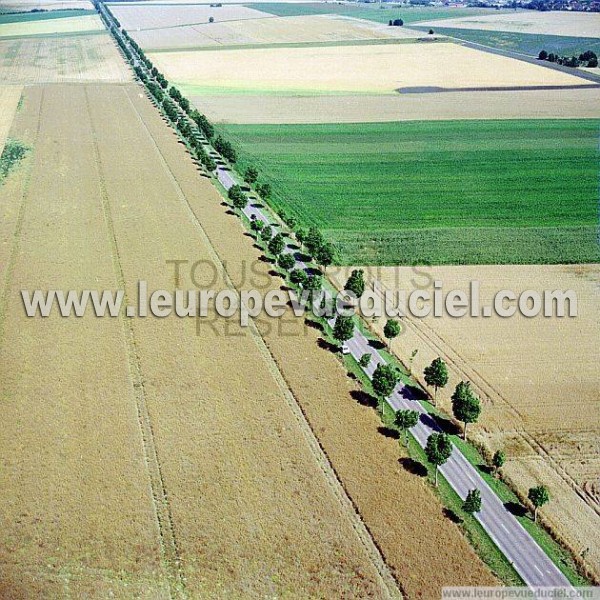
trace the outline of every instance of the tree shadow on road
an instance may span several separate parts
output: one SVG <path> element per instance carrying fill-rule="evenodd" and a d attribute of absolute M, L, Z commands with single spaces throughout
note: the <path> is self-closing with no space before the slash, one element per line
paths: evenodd
<path fill-rule="evenodd" d="M 429 414 L 428 417 L 445 433 L 452 435 L 459 435 L 461 432 L 461 428 L 455 423 L 448 418 L 440 415 Z"/>
<path fill-rule="evenodd" d="M 508 512 L 517 517 L 522 517 L 527 515 L 527 509 L 519 503 L 510 501 L 505 503 L 504 502 L 504 506 Z"/>

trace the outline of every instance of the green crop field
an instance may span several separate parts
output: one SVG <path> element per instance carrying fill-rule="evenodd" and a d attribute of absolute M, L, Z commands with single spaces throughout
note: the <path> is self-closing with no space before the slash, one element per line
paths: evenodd
<path fill-rule="evenodd" d="M 5 14 L 0 14 L 0 25 L 14 23 L 21 23 L 64 18 L 70 18 L 80 16 L 91 15 L 96 14 L 96 11 L 91 9 L 69 9 L 65 10 L 42 11 L 32 12 L 13 13 Z"/>
<path fill-rule="evenodd" d="M 447 18 L 457 18 L 498 13 L 495 9 L 431 7 L 404 6 L 400 7 L 380 7 L 376 4 L 370 5 L 362 3 L 354 5 L 327 3 L 258 3 L 245 5 L 253 8 L 279 16 L 293 16 L 323 14 L 334 14 L 386 23 L 390 20 L 401 18 L 406 23 L 428 20 Z"/>
<path fill-rule="evenodd" d="M 542 49 L 563 56 L 576 56 L 590 49 L 600 55 L 600 38 L 581 38 L 577 37 L 519 33 L 438 27 L 434 31 L 441 35 L 449 36 L 503 50 L 512 51 L 530 55 L 537 56 Z M 425 32 L 430 28 L 417 27 Z"/>
<path fill-rule="evenodd" d="M 227 125 L 220 128 L 239 150 L 241 168 L 253 163 L 260 169 L 264 181 L 272 182 L 275 204 L 298 217 L 304 225 L 315 224 L 336 244 L 341 264 L 459 264 L 580 263 L 600 261 L 597 239 L 598 205 L 598 120 L 518 120 L 514 121 L 466 121 L 307 125 Z"/>

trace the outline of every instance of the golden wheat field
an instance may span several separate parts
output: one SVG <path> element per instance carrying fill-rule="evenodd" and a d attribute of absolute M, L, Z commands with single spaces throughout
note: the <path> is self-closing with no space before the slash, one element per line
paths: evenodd
<path fill-rule="evenodd" d="M 185 196 L 164 157 L 174 153 L 178 161 L 190 160 L 137 86 L 53 86 L 30 86 L 11 134 L 36 149 L 0 191 L 0 204 L 5 212 L 23 216 L 7 219 L 9 245 L 1 247 L 9 266 L 2 291 L 0 387 L 6 421 L 1 449 L 3 498 L 2 571 L 4 597 L 63 596 L 105 598 L 111 595 L 160 598 L 185 591 L 191 597 L 285 596 L 326 597 L 338 593 L 350 598 L 400 596 L 382 560 L 307 427 L 284 398 L 289 393 L 270 357 L 247 330 L 232 329 L 232 336 L 216 335 L 211 327 L 198 329 L 194 319 L 99 319 L 90 314 L 80 319 L 27 319 L 20 301 L 19 289 L 112 289 L 122 285 L 130 298 L 140 278 L 152 288 L 169 288 L 174 276 L 167 259 L 214 260 L 214 254 L 187 202 L 200 202 L 211 184 L 198 185 L 198 174 L 190 161 L 194 190 Z M 215 288 L 229 285 L 221 277 Z"/>
<path fill-rule="evenodd" d="M 226 50 L 212 52 L 206 61 L 206 55 L 193 52 L 150 53 L 149 57 L 171 80 L 188 87 L 191 93 L 194 89 L 207 93 L 239 93 L 316 94 L 372 93 L 388 94 L 400 89 L 440 88 L 461 89 L 467 88 L 584 85 L 588 82 L 574 75 L 550 70 L 540 66 L 450 43 L 429 43 L 425 53 L 421 44 L 409 44 L 327 47 Z"/>
<path fill-rule="evenodd" d="M 483 415 L 473 432 L 474 437 L 492 451 L 505 447 L 508 457 L 505 473 L 523 493 L 538 481 L 547 484 L 554 499 L 543 512 L 548 523 L 579 554 L 588 547 L 587 562 L 596 572 L 600 553 L 600 493 L 597 485 L 600 474 L 600 376 L 597 368 L 600 358 L 600 265 L 534 266 L 382 267 L 365 269 L 370 282 L 377 280 L 384 289 L 433 289 L 433 281 L 441 281 L 445 291 L 456 289 L 468 291 L 471 280 L 480 281 L 482 306 L 489 304 L 495 292 L 501 290 L 575 290 L 578 301 L 578 316 L 574 318 L 478 317 L 454 318 L 450 317 L 402 318 L 403 332 L 392 344 L 392 349 L 406 363 L 413 350 L 418 350 L 413 366 L 417 375 L 437 356 L 443 356 L 449 365 L 450 379 L 447 388 L 439 392 L 439 405 L 450 411 L 449 397 L 459 380 L 470 380 L 483 399 Z M 341 268 L 334 278 L 342 286 L 349 272 Z M 372 325 L 381 334 L 383 319 Z"/>

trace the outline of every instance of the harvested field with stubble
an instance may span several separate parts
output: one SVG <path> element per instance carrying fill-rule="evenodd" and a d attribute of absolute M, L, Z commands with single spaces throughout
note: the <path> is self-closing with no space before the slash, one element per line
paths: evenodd
<path fill-rule="evenodd" d="M 132 81 L 131 72 L 119 54 L 116 46 L 106 31 L 92 34 L 50 38 L 40 37 L 27 37 L 9 40 L 0 40 L 0 79 L 4 83 L 26 84 L 91 82 L 95 81 L 120 83 Z"/>
<path fill-rule="evenodd" d="M 600 88 L 571 89 L 566 93 L 560 90 L 495 91 L 424 93 L 385 95 L 343 95 L 287 96 L 263 95 L 259 96 L 239 95 L 200 95 L 191 98 L 192 102 L 214 122 L 224 124 L 309 124 L 441 120 L 500 119 L 542 119 L 591 118 L 600 119 Z"/>
<path fill-rule="evenodd" d="M 120 3 L 107 3 L 108 8 L 126 30 L 130 30 L 132 33 L 138 30 L 155 30 L 167 28 L 176 28 L 187 25 L 196 25 L 204 23 L 208 24 L 211 17 L 217 22 L 249 19 L 272 18 L 272 15 L 244 6 L 228 6 L 212 7 L 207 4 L 183 5 L 150 5 L 140 2 L 130 4 Z"/>
<path fill-rule="evenodd" d="M 363 21 L 330 15 L 265 18 L 218 22 L 194 26 L 186 26 L 133 32 L 135 39 L 147 52 L 184 49 L 209 48 L 219 48 L 226 46 L 317 43 L 322 44 L 335 44 L 341 42 L 364 42 L 370 40 L 407 40 L 417 40 L 423 36 L 422 32 L 396 27 L 390 27 L 367 21 Z M 203 58 L 203 62 L 210 61 L 210 55 Z"/>
<path fill-rule="evenodd" d="M 524 12 L 508 13 L 499 13 L 492 15 L 468 16 L 439 20 L 429 20 L 417 23 L 423 27 L 440 27 L 523 33 L 580 37 L 600 38 L 600 14 L 592 12 L 538 11 L 529 10 Z"/>
<path fill-rule="evenodd" d="M 30 87 L 12 135 L 31 144 L 34 156 L 0 189 L 0 207 L 12 216 L 2 227 L 8 268 L 3 277 L 0 379 L 6 434 L 0 448 L 3 496 L 0 502 L 4 520 L 0 569 L 6 597 L 52 596 L 161 598 L 184 591 L 191 599 L 247 596 L 385 598 L 399 595 L 372 543 L 310 433 L 270 355 L 250 332 L 231 325 L 229 336 L 207 324 L 199 329 L 193 319 L 58 318 L 25 318 L 19 289 L 124 289 L 131 300 L 140 278 L 148 282 L 149 289 L 173 289 L 173 269 L 168 259 L 213 260 L 215 256 L 189 206 L 219 198 L 209 182 L 203 179 L 138 86 L 87 85 Z M 173 162 L 187 164 L 185 173 L 173 176 Z M 228 285 L 219 275 L 214 290 Z M 245 238 L 232 236 L 240 251 Z"/>
<path fill-rule="evenodd" d="M 589 85 L 588 81 L 571 74 L 450 43 L 434 42 L 424 46 L 420 44 L 405 44 L 300 48 L 251 49 L 214 51 L 209 56 L 192 52 L 149 53 L 149 58 L 171 80 L 181 85 L 191 95 L 203 93 L 273 93 L 278 95 L 311 94 L 389 94 L 399 89 L 443 88 L 452 89 L 569 86 Z"/>
<path fill-rule="evenodd" d="M 22 91 L 22 86 L 15 85 L 13 86 L 0 86 L 0 155 L 1 155 L 18 106 Z"/>
<path fill-rule="evenodd" d="M 578 556 L 588 548 L 586 562 L 598 577 L 600 560 L 600 492 L 598 485 L 600 474 L 600 396 L 600 377 L 598 373 L 600 326 L 600 264 L 563 266 L 492 266 L 365 268 L 369 281 L 378 280 L 385 289 L 431 289 L 434 280 L 442 281 L 444 291 L 459 289 L 468 292 L 470 280 L 478 280 L 481 286 L 481 306 L 489 304 L 494 293 L 500 290 L 575 290 L 578 298 L 578 314 L 576 318 L 515 317 L 403 318 L 403 332 L 392 344 L 393 351 L 406 363 L 413 350 L 418 349 L 412 370 L 418 374 L 437 356 L 443 356 L 449 365 L 450 379 L 448 387 L 438 393 L 439 403 L 444 410 L 450 411 L 450 396 L 459 380 L 470 380 L 483 400 L 483 413 L 479 423 L 472 427 L 472 437 L 489 450 L 506 449 L 508 461 L 502 472 L 524 496 L 531 486 L 542 483 L 548 486 L 552 501 L 542 509 L 543 519 Z M 339 286 L 345 282 L 349 269 L 330 272 Z M 382 319 L 372 327 L 380 334 L 384 323 Z"/>

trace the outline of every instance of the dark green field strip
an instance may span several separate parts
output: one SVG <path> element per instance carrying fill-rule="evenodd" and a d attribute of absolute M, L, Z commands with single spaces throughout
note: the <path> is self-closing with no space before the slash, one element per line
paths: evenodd
<path fill-rule="evenodd" d="M 36 12 L 4 14 L 0 14 L 0 24 L 21 23 L 44 20 L 48 20 L 81 16 L 96 14 L 96 10 L 78 9 L 73 9 L 69 10 L 61 10 L 42 12 Z"/>
<path fill-rule="evenodd" d="M 598 120 L 520 120 L 516 121 L 463 121 L 357 124 L 346 125 L 222 126 L 241 151 L 241 165 L 255 163 L 274 187 L 276 203 L 299 217 L 302 222 L 318 224 L 340 248 L 342 261 L 349 264 L 363 263 L 386 264 L 426 261 L 438 263 L 524 263 L 591 262 L 599 259 L 593 233 L 598 221 Z"/>
<path fill-rule="evenodd" d="M 380 7 L 376 5 L 371 6 L 363 4 L 350 5 L 346 4 L 322 3 L 251 3 L 246 6 L 278 16 L 299 16 L 321 14 L 334 14 L 386 23 L 390 20 L 401 18 L 406 23 L 445 18 L 458 18 L 499 13 L 493 9 L 466 8 L 466 9 L 438 7 Z"/>
<path fill-rule="evenodd" d="M 587 50 L 591 50 L 600 55 L 600 38 L 582 38 L 576 37 L 517 33 L 486 31 L 453 28 L 435 27 L 436 34 L 444 35 L 503 50 L 521 53 L 536 57 L 542 49 L 563 56 L 577 56 Z M 430 27 L 414 27 L 427 32 Z"/>
<path fill-rule="evenodd" d="M 597 227 L 528 228 L 483 228 L 453 227 L 453 228 L 410 230 L 394 232 L 377 232 L 359 235 L 355 232 L 325 231 L 325 235 L 340 249 L 344 264 L 352 265 L 447 264 L 568 264 L 595 263 L 600 261 L 600 252 Z"/>

